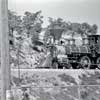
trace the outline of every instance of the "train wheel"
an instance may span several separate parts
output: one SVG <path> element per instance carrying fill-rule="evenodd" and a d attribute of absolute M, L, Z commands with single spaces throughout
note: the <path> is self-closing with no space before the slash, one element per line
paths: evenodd
<path fill-rule="evenodd" d="M 73 69 L 71 64 L 69 63 L 67 64 L 65 65 L 67 66 L 63 66 L 63 69 Z"/>
<path fill-rule="evenodd" d="M 97 64 L 97 66 L 100 70 L 100 57 L 98 57 L 96 62 Z"/>
<path fill-rule="evenodd" d="M 73 69 L 72 65 L 69 63 L 68 65 L 68 69 Z"/>
<path fill-rule="evenodd" d="M 80 63 L 83 69 L 89 69 L 91 64 L 91 61 L 89 57 L 87 56 L 83 56 L 82 58 L 81 56 Z"/>

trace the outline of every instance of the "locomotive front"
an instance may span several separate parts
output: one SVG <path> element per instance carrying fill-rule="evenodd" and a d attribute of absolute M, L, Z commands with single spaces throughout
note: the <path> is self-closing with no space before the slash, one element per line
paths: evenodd
<path fill-rule="evenodd" d="M 58 45 L 56 46 L 57 50 L 57 58 L 58 68 L 65 68 L 69 69 L 70 68 L 69 64 L 70 65 L 68 60 L 68 56 L 66 55 L 66 51 L 65 46 L 61 45 Z"/>

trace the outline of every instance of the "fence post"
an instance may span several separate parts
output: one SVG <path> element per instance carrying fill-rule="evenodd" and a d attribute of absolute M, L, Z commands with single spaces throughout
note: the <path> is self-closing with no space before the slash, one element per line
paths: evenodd
<path fill-rule="evenodd" d="M 1 44 L 1 100 L 7 100 L 6 95 L 7 91 L 10 90 L 10 73 L 9 58 L 9 39 L 8 24 L 8 0 L 0 0 L 0 38 L 1 42 L 0 40 Z"/>

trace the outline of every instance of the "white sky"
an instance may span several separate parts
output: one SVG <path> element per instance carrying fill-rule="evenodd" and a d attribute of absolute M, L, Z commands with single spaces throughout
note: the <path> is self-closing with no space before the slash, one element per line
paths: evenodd
<path fill-rule="evenodd" d="M 17 12 L 17 13 L 22 15 L 25 11 L 29 11 L 34 12 L 41 10 L 42 10 L 42 14 L 44 17 L 44 25 L 45 27 L 48 23 L 48 17 L 51 17 L 55 18 L 60 17 L 67 21 L 76 22 L 88 22 L 90 24 L 97 24 L 99 26 L 99 30 L 98 33 L 100 33 L 100 10 L 99 12 L 100 8 L 100 0 L 8 0 L 9 6 L 8 4 L 9 8 L 10 9 Z"/>

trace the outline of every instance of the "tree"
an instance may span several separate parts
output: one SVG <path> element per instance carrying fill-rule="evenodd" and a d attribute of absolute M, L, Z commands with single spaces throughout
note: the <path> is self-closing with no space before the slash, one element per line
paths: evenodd
<path fill-rule="evenodd" d="M 41 14 L 41 11 L 39 11 L 35 13 L 32 13 L 27 11 L 24 13 L 23 20 L 23 28 L 27 31 L 28 37 L 33 37 L 31 38 L 32 40 L 33 45 L 37 39 L 38 40 L 39 33 L 40 33 L 42 29 L 42 25 L 43 21 L 42 20 L 43 16 L 39 15 Z"/>
<path fill-rule="evenodd" d="M 89 35 L 89 34 L 91 31 L 91 25 L 89 25 L 89 24 L 85 22 L 86 23 L 82 23 L 80 29 L 81 27 L 80 31 L 81 29 L 81 36 L 83 37 Z"/>
<path fill-rule="evenodd" d="M 13 42 L 14 36 L 13 32 L 16 31 L 20 34 L 22 31 L 22 20 L 20 15 L 19 17 L 16 13 L 9 10 L 8 11 L 8 22 L 9 32 L 10 40 L 10 44 L 13 45 L 14 40 Z"/>
<path fill-rule="evenodd" d="M 69 25 L 68 23 L 68 30 L 71 32 L 67 34 L 72 36 L 72 40 L 74 37 L 74 36 L 78 34 L 80 28 L 80 24 L 78 23 L 71 23 L 71 21 Z"/>
<path fill-rule="evenodd" d="M 96 34 L 98 29 L 98 26 L 95 24 L 93 24 L 91 29 L 91 33 L 94 34 Z"/>
<path fill-rule="evenodd" d="M 90 25 L 87 23 L 83 23 L 79 25 L 81 26 L 80 27 L 78 31 L 78 32 L 81 36 L 83 38 L 90 34 L 96 34 L 97 32 L 98 26 L 96 24 Z"/>
<path fill-rule="evenodd" d="M 18 61 L 17 60 L 18 64 L 17 62 L 18 66 L 19 66 L 18 62 L 19 63 L 19 43 L 17 46 L 17 42 L 16 44 L 14 40 L 16 39 L 16 41 L 19 36 L 19 34 L 20 36 L 23 30 L 22 24 L 22 20 L 20 15 L 19 17 L 16 13 L 9 10 L 8 11 L 8 23 L 9 31 L 10 45 L 11 48 L 10 49 L 10 55 L 11 53 L 16 51 L 17 50 L 18 50 L 17 55 L 16 55 L 18 59 L 17 58 Z M 15 63 L 15 62 L 12 56 L 11 54 L 10 56 L 11 58 L 10 64 L 11 63 L 13 62 L 11 61 L 14 61 L 13 63 Z M 17 37 L 15 37 L 14 32 L 15 30 L 17 33 Z M 19 40 L 18 39 L 18 41 L 19 41 Z M 21 46 L 21 43 L 20 44 Z M 21 48 L 20 47 L 20 49 L 21 49 Z"/>
<path fill-rule="evenodd" d="M 19 17 L 16 13 L 9 10 L 8 11 L 8 21 L 9 31 L 11 35 L 14 31 L 20 32 L 18 31 L 21 31 L 22 25 L 22 20 L 20 15 Z"/>
<path fill-rule="evenodd" d="M 28 50 L 25 51 L 24 48 L 25 50 L 24 44 L 25 46 L 25 39 L 29 40 L 27 41 L 32 41 L 30 42 L 26 43 L 30 45 L 28 45 L 30 49 L 32 45 L 36 43 L 37 42 L 34 42 L 38 40 L 38 36 L 41 31 L 42 27 L 43 20 L 42 22 L 42 20 L 43 16 L 39 15 L 41 14 L 41 11 L 35 12 L 37 13 L 25 12 L 24 16 L 18 16 L 16 13 L 9 10 L 8 13 L 8 18 L 9 32 L 11 47 L 10 51 L 11 65 L 13 62 L 13 64 L 18 66 L 19 69 L 19 66 L 25 62 L 26 63 L 28 62 L 24 59 L 26 59 L 26 53 Z M 17 32 L 14 32 L 15 31 Z M 14 34 L 15 33 L 17 34 Z"/>
<path fill-rule="evenodd" d="M 61 37 L 64 30 L 65 32 L 67 25 L 63 20 L 64 19 L 59 18 L 55 19 L 49 17 L 49 24 L 47 28 L 47 31 L 49 31 L 49 35 L 52 36 L 54 41 L 57 40 L 59 40 Z"/>

